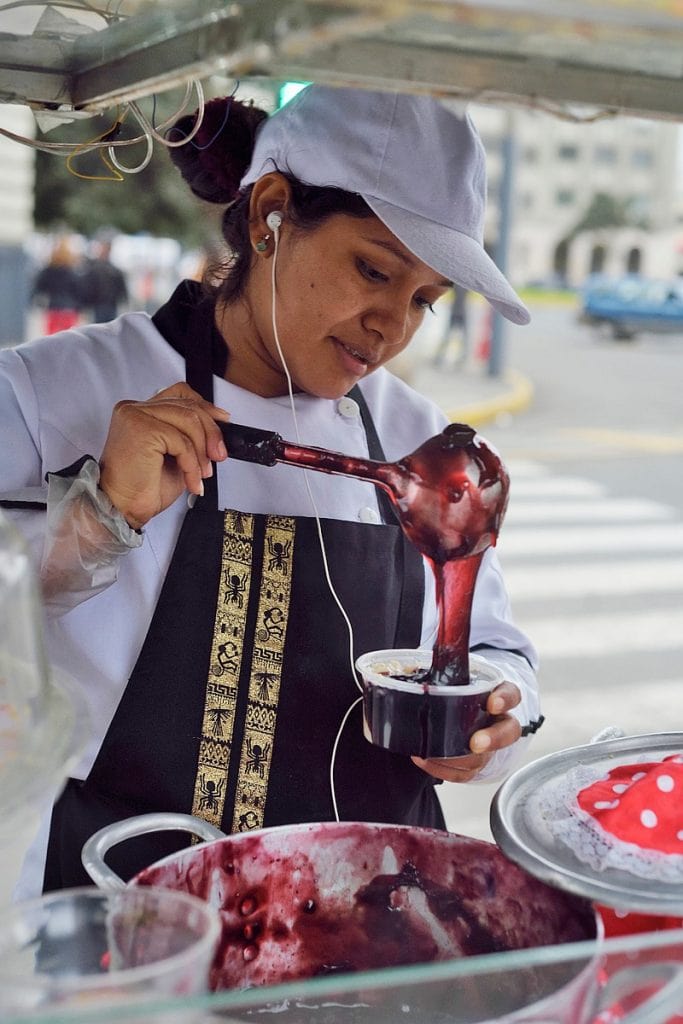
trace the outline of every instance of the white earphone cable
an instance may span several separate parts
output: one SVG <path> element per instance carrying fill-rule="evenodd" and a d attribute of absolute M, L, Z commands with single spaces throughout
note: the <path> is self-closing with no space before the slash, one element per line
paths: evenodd
<path fill-rule="evenodd" d="M 335 589 L 331 577 L 324 542 L 320 518 L 308 477 L 308 470 L 303 469 L 303 474 L 308 495 L 314 513 L 326 580 L 331 594 L 341 613 L 347 628 L 349 640 L 349 660 L 352 676 L 357 687 L 362 692 L 362 688 L 356 673 L 354 661 L 354 643 L 353 628 L 347 613 Z M 272 296 L 271 313 L 273 333 L 278 352 L 286 377 L 297 443 L 302 444 L 301 440 L 295 406 L 291 376 L 280 343 L 276 315 L 276 269 L 279 240 L 279 226 L 273 226 L 274 250 L 271 274 L 271 292 Z M 363 698 L 359 696 L 350 706 L 344 716 L 334 741 L 329 768 L 330 788 L 336 821 L 340 821 L 337 803 L 334 779 L 334 769 L 337 750 L 341 735 L 351 712 Z"/>

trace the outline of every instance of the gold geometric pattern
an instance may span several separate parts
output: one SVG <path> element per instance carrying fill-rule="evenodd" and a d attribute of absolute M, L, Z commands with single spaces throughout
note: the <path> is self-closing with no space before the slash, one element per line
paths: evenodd
<path fill-rule="evenodd" d="M 280 691 L 283 656 L 290 607 L 295 524 L 294 518 L 273 515 L 266 518 L 262 574 L 251 668 L 243 745 L 241 752 L 232 831 L 239 832 L 261 827 L 263 823 L 270 771 L 272 762 L 276 721 Z"/>
<path fill-rule="evenodd" d="M 220 828 L 225 802 L 235 720 L 239 676 L 242 662 L 252 563 L 254 519 L 251 515 L 228 510 L 225 514 L 220 578 L 197 770 L 195 782 L 192 813 Z"/>

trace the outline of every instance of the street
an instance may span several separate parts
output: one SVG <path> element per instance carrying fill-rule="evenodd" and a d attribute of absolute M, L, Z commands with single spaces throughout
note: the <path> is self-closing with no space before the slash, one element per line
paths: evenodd
<path fill-rule="evenodd" d="M 534 385 L 534 399 L 529 410 L 480 430 L 502 453 L 511 475 L 510 504 L 498 545 L 516 620 L 537 645 L 541 660 L 540 681 L 546 722 L 531 744 L 524 763 L 561 749 L 587 743 L 604 727 L 615 726 L 627 734 L 683 730 L 683 409 L 681 399 L 683 376 L 683 335 L 643 335 L 631 342 L 616 342 L 577 322 L 573 307 L 537 305 L 530 327 L 509 329 L 506 348 L 507 365 L 524 374 Z M 441 786 L 441 793 L 450 830 L 489 839 L 489 803 L 498 785 Z"/>

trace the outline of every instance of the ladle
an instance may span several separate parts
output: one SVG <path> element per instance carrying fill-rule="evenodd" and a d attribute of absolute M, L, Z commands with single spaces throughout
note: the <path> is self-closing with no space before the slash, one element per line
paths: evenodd
<path fill-rule="evenodd" d="M 467 684 L 469 680 L 469 634 L 471 607 L 477 572 L 485 549 L 495 544 L 507 503 L 509 477 L 499 458 L 468 425 L 453 423 L 396 463 L 351 456 L 321 448 L 297 444 L 283 439 L 278 433 L 230 422 L 220 424 L 231 458 L 271 467 L 279 462 L 323 472 L 367 480 L 387 491 L 405 534 L 430 563 L 435 574 L 439 615 L 439 628 L 430 671 L 426 679 L 431 684 Z"/>

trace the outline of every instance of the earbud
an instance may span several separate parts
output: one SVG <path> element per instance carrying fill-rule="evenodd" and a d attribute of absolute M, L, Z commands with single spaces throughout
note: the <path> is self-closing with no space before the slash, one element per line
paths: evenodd
<path fill-rule="evenodd" d="M 282 223 L 283 219 L 282 214 L 277 211 L 273 211 L 267 215 L 266 222 L 267 226 L 274 232 L 278 231 Z"/>

